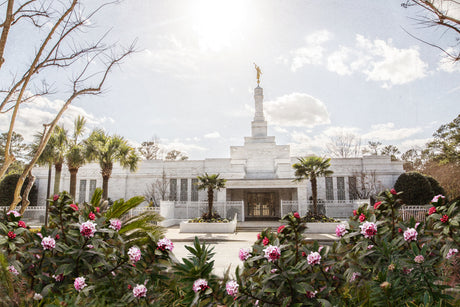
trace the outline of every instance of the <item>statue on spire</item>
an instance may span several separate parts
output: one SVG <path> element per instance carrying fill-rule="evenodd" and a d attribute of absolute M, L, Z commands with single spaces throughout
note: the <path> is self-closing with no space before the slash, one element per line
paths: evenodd
<path fill-rule="evenodd" d="M 257 83 L 259 87 L 260 81 L 260 76 L 262 73 L 262 72 L 259 66 L 258 66 L 254 63 L 257 74 Z"/>

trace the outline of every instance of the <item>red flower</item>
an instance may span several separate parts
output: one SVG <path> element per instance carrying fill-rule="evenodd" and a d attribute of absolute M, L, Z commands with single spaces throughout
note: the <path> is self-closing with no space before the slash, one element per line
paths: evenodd
<path fill-rule="evenodd" d="M 26 225 L 24 221 L 18 221 L 18 227 L 26 228 Z"/>
<path fill-rule="evenodd" d="M 300 219 L 300 216 L 298 212 L 296 212 L 293 214 L 295 218 Z"/>
<path fill-rule="evenodd" d="M 8 234 L 7 234 L 10 239 L 14 239 L 16 236 L 16 235 L 13 231 L 9 231 Z"/>
<path fill-rule="evenodd" d="M 59 234 L 56 234 L 55 238 L 56 240 L 60 239 L 60 238 Z"/>
<path fill-rule="evenodd" d="M 88 216 L 88 217 L 90 220 L 94 220 L 95 218 L 95 214 L 92 212 L 90 212 Z"/>
<path fill-rule="evenodd" d="M 265 237 L 262 242 L 265 247 L 269 242 L 269 239 L 266 237 Z"/>
<path fill-rule="evenodd" d="M 259 232 L 257 235 L 257 239 L 260 240 L 261 236 Z"/>
<path fill-rule="evenodd" d="M 378 203 L 377 201 L 374 205 L 374 209 L 377 210 L 381 204 L 382 203 L 380 200 Z"/>
<path fill-rule="evenodd" d="M 308 255 L 304 252 L 302 252 L 302 256 L 305 257 Z"/>
<path fill-rule="evenodd" d="M 353 210 L 353 216 L 356 216 L 357 214 L 357 210 Z"/>
<path fill-rule="evenodd" d="M 447 222 L 449 218 L 447 215 L 444 215 L 440 218 L 441 222 L 446 223 L 447 223 Z"/>
<path fill-rule="evenodd" d="M 97 213 L 100 213 L 100 209 L 101 208 L 97 207 L 95 208 Z"/>
<path fill-rule="evenodd" d="M 59 199 L 59 195 L 57 194 L 56 193 L 53 197 L 53 201 L 57 201 Z"/>
<path fill-rule="evenodd" d="M 278 227 L 277 232 L 280 233 L 282 232 L 285 227 L 285 225 L 282 225 Z"/>
<path fill-rule="evenodd" d="M 390 190 L 390 193 L 394 195 L 398 194 L 397 193 L 395 189 L 394 188 Z"/>
<path fill-rule="evenodd" d="M 404 231 L 400 228 L 398 228 L 398 232 L 401 233 Z"/>
<path fill-rule="evenodd" d="M 129 283 L 128 285 L 128 289 L 131 290 L 132 290 L 132 287 Z"/>
<path fill-rule="evenodd" d="M 430 215 L 436 212 L 436 207 L 431 207 L 428 212 L 429 216 Z"/>
<path fill-rule="evenodd" d="M 361 214 L 359 217 L 360 222 L 362 222 L 366 220 L 366 216 L 362 213 Z"/>
<path fill-rule="evenodd" d="M 78 211 L 79 209 L 77 205 L 75 204 L 70 204 L 70 206 L 74 211 Z"/>

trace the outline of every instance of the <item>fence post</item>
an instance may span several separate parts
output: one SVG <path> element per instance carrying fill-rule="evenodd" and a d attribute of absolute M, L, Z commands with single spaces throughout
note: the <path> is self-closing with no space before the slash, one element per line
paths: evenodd
<path fill-rule="evenodd" d="M 242 199 L 241 204 L 241 213 L 242 211 L 241 218 L 242 222 L 246 221 L 245 220 L 244 206 L 244 202 Z"/>

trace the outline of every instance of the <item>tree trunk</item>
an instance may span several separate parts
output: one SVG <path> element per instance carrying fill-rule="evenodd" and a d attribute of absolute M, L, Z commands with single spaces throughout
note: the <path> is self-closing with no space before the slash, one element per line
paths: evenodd
<path fill-rule="evenodd" d="M 54 189 L 54 195 L 59 194 L 60 187 L 60 183 L 62 167 L 62 163 L 59 163 L 55 164 L 55 172 Z"/>
<path fill-rule="evenodd" d="M 312 193 L 313 205 L 313 212 L 316 216 L 318 214 L 317 201 L 317 182 L 316 177 L 312 177 L 311 180 Z"/>
<path fill-rule="evenodd" d="M 108 182 L 111 176 L 113 165 L 112 163 L 108 164 L 100 170 L 103 178 L 103 200 L 108 200 Z"/>
<path fill-rule="evenodd" d="M 15 155 L 10 154 L 5 151 L 5 157 L 4 162 L 0 170 L 0 178 L 4 178 L 3 177 L 6 173 L 10 165 L 16 160 L 14 156 Z"/>
<path fill-rule="evenodd" d="M 51 183 L 52 167 L 52 163 L 49 163 L 48 175 L 47 186 L 46 204 L 45 215 L 45 227 L 47 227 L 48 219 L 49 203 L 50 193 Z"/>
<path fill-rule="evenodd" d="M 32 175 L 31 171 L 29 171 L 28 178 L 28 185 L 27 185 L 25 190 L 24 191 L 22 199 L 22 204 L 21 209 L 19 213 L 22 215 L 23 215 L 26 209 L 30 203 L 29 199 L 28 199 L 30 191 L 36 179 L 36 177 Z"/>
<path fill-rule="evenodd" d="M 70 176 L 70 187 L 69 191 L 72 198 L 75 200 L 76 194 L 77 178 L 78 168 L 69 168 Z"/>
<path fill-rule="evenodd" d="M 212 188 L 208 188 L 208 217 L 210 218 L 212 216 L 213 202 L 213 198 L 214 193 Z"/>

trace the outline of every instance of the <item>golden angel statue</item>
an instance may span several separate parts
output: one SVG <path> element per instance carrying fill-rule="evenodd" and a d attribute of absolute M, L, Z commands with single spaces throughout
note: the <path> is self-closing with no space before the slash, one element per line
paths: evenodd
<path fill-rule="evenodd" d="M 260 82 L 260 76 L 262 73 L 262 72 L 259 66 L 258 66 L 254 63 L 257 74 L 257 83 L 259 86 Z"/>

